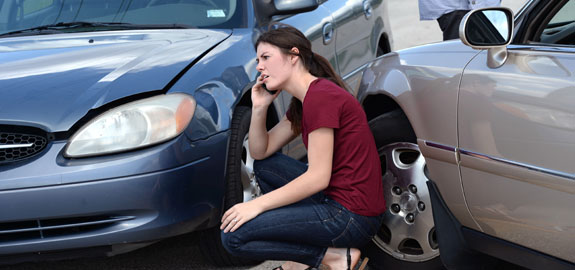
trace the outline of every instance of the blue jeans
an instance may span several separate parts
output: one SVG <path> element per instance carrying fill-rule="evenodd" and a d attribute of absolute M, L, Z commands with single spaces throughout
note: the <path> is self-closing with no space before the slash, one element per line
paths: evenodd
<path fill-rule="evenodd" d="M 299 262 L 314 267 L 319 266 L 328 247 L 360 247 L 369 242 L 379 229 L 381 224 L 383 215 L 372 217 L 359 215 L 351 212 L 337 202 L 324 195 L 321 192 L 299 202 L 262 213 L 255 218 L 244 224 L 234 232 L 222 233 L 222 242 L 227 251 L 236 256 L 258 260 L 283 260 Z M 307 170 L 307 165 L 301 162 L 282 154 L 277 153 L 264 160 L 256 161 L 254 165 L 254 171 L 263 193 L 267 193 L 282 186 L 296 178 Z"/>

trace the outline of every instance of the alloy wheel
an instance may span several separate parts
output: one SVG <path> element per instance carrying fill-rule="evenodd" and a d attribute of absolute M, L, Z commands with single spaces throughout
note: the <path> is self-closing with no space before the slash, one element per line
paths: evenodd
<path fill-rule="evenodd" d="M 253 167 L 254 161 L 249 152 L 249 148 L 248 135 L 246 134 L 243 141 L 242 150 L 241 173 L 241 177 L 243 193 L 243 201 L 246 202 L 251 200 L 261 195 L 261 191 L 259 186 L 255 178 Z"/>
<path fill-rule="evenodd" d="M 379 149 L 379 153 L 382 167 L 384 192 L 388 210 L 384 215 L 384 221 L 379 231 L 372 241 L 382 250 L 388 254 L 400 260 L 412 262 L 420 262 L 430 260 L 438 256 L 439 252 L 433 218 L 429 193 L 426 183 L 428 179 L 424 173 L 425 161 L 417 145 L 412 143 L 401 142 L 387 145 Z"/>

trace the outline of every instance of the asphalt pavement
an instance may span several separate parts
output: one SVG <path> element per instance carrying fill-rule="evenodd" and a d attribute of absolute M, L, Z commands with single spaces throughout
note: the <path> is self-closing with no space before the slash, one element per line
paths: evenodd
<path fill-rule="evenodd" d="M 280 262 L 269 261 L 253 267 L 215 267 L 206 261 L 202 256 L 200 250 L 202 247 L 199 241 L 199 235 L 201 231 L 164 240 L 149 246 L 137 250 L 132 252 L 111 257 L 101 257 L 49 262 L 25 263 L 0 267 L 1 270 L 112 270 L 127 269 L 150 270 L 158 270 L 162 269 L 169 270 L 232 270 L 255 269 L 271 269 L 279 265 Z"/>

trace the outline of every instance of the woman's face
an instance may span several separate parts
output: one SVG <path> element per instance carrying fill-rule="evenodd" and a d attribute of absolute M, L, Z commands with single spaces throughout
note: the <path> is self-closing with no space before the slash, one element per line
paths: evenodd
<path fill-rule="evenodd" d="M 258 61 L 257 69 L 264 77 L 263 82 L 269 90 L 279 90 L 283 88 L 284 83 L 288 80 L 292 73 L 293 65 L 291 60 L 292 56 L 285 54 L 276 46 L 263 42 L 258 44 L 257 49 L 257 63 Z"/>

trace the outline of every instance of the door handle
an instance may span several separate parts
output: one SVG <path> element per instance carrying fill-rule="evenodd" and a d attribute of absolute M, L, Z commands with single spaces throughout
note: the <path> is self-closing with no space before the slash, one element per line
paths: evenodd
<path fill-rule="evenodd" d="M 327 45 L 332 42 L 334 34 L 334 30 L 333 25 L 332 23 L 325 23 L 323 27 L 323 41 L 324 45 Z"/>
<path fill-rule="evenodd" d="M 372 16 L 372 11 L 373 11 L 370 0 L 364 0 L 363 3 L 363 8 L 364 14 L 367 20 L 368 19 Z"/>

